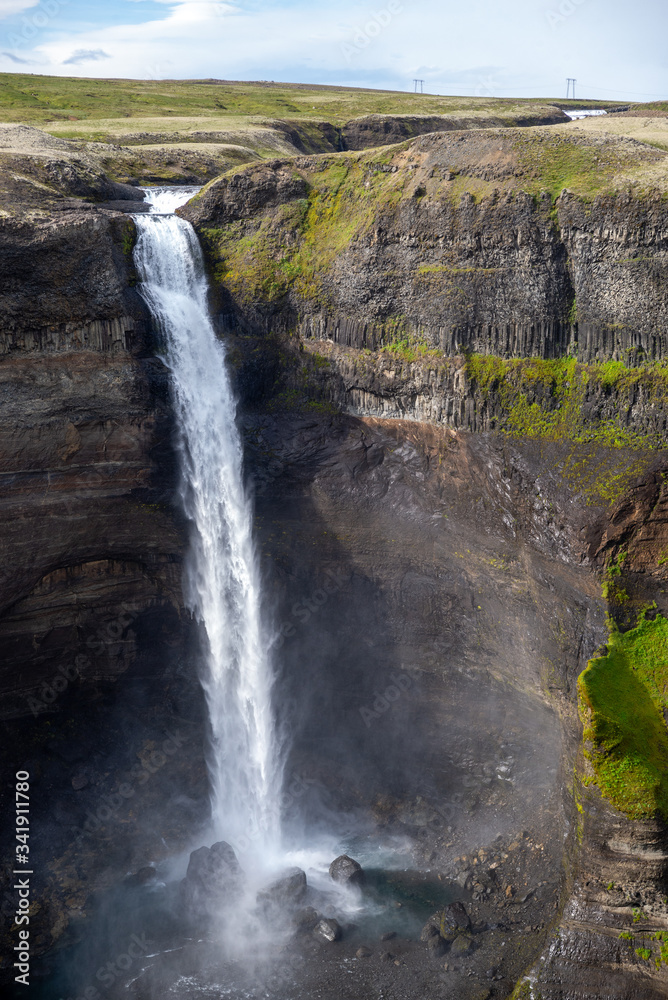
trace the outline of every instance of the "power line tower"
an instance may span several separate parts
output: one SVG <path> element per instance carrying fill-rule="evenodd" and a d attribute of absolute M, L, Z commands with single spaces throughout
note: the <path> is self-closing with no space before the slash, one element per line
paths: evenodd
<path fill-rule="evenodd" d="M 575 85 L 577 81 L 576 78 L 567 78 L 567 100 L 569 97 L 570 90 L 572 84 L 572 98 L 575 99 Z"/>
<path fill-rule="evenodd" d="M 418 94 L 418 84 L 420 88 L 420 93 L 423 93 L 424 81 L 425 80 L 415 79 L 413 80 L 414 84 L 414 92 Z"/>

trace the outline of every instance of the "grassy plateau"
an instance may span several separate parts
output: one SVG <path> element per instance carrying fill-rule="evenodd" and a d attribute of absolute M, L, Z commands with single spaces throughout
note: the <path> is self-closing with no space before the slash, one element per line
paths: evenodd
<path fill-rule="evenodd" d="M 0 73 L 0 120 L 39 123 L 74 120 L 93 121 L 98 119 L 178 116 L 185 117 L 256 116 L 274 118 L 315 118 L 341 124 L 357 116 L 373 114 L 432 114 L 445 115 L 456 112 L 487 114 L 512 113 L 550 104 L 560 107 L 581 106 L 583 102 L 540 99 L 528 100 L 443 96 L 329 86 L 258 82 L 242 82 L 218 80 L 162 80 L 89 79 Z M 587 102 L 588 106 L 612 107 L 611 102 Z"/>

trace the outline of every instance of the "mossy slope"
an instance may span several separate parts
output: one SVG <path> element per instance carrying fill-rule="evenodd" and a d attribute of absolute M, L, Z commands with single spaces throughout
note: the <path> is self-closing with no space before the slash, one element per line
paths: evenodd
<path fill-rule="evenodd" d="M 483 399 L 491 400 L 502 413 L 498 423 L 499 429 L 512 436 L 571 441 L 578 444 L 593 443 L 607 447 L 637 449 L 650 448 L 665 448 L 668 443 L 664 428 L 641 430 L 629 417 L 634 405 L 642 400 L 648 410 L 654 407 L 663 412 L 668 406 L 668 362 L 658 362 L 629 368 L 621 362 L 612 361 L 600 364 L 581 365 L 574 359 L 503 359 L 488 355 L 468 355 L 466 359 L 466 375 Z M 595 396 L 601 401 L 594 415 L 587 405 Z M 605 401 L 615 398 L 615 407 L 605 407 Z"/>
<path fill-rule="evenodd" d="M 612 629 L 606 655 L 592 659 L 578 681 L 581 704 L 585 717 L 584 740 L 589 746 L 586 753 L 595 773 L 595 780 L 604 796 L 617 808 L 632 819 L 648 818 L 657 815 L 668 821 L 668 733 L 663 712 L 668 709 L 668 620 L 659 615 L 652 621 L 642 615 L 637 627 L 625 633 Z"/>

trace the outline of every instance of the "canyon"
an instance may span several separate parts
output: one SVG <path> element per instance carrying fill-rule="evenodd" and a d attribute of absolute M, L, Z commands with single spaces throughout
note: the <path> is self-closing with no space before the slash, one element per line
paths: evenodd
<path fill-rule="evenodd" d="M 376 955 L 347 987 L 338 952 L 314 960 L 297 976 L 303 995 L 320 975 L 333 996 L 430 995 L 588 999 L 602 994 L 655 1000 L 668 990 L 660 935 L 667 931 L 665 822 L 660 813 L 631 817 L 598 787 L 579 676 L 610 640 L 612 621 L 623 632 L 666 614 L 668 564 L 666 272 L 668 257 L 667 151 L 596 126 L 558 123 L 455 123 L 420 135 L 409 120 L 384 121 L 365 146 L 366 121 L 349 130 L 346 149 L 292 147 L 218 175 L 221 164 L 188 162 L 170 181 L 209 183 L 179 211 L 197 231 L 209 269 L 211 310 L 233 377 L 268 615 L 274 623 L 281 724 L 290 730 L 288 825 L 307 826 L 324 815 L 350 817 L 378 837 L 410 842 L 422 868 L 460 891 L 474 916 L 478 946 L 464 962 L 426 960 L 423 943 L 387 945 L 399 966 Z M 34 849 L 41 862 L 34 925 L 41 972 L 50 973 L 59 951 L 79 941 L 102 896 L 151 861 L 160 866 L 191 847 L 208 822 L 205 710 L 197 673 L 202 637 L 181 596 L 188 529 L 177 501 L 176 431 L 162 349 L 138 287 L 133 255 L 142 184 L 156 178 L 154 158 L 131 177 L 126 152 L 86 148 L 25 126 L 32 149 L 12 144 L 2 158 L 0 205 L 0 336 L 2 503 L 0 610 L 3 764 L 35 775 Z"/>

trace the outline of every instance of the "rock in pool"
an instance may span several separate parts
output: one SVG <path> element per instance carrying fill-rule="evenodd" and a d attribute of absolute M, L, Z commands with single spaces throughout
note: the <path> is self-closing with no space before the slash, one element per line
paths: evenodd
<path fill-rule="evenodd" d="M 333 861 L 329 868 L 329 876 L 336 882 L 351 885 L 362 885 L 365 879 L 363 869 L 359 863 L 347 855 L 342 855 Z"/>
<path fill-rule="evenodd" d="M 225 842 L 218 842 L 210 848 L 205 846 L 191 853 L 186 875 L 181 884 L 182 896 L 188 915 L 192 917 L 205 916 L 237 898 L 240 892 L 244 876 L 232 846 Z"/>
<path fill-rule="evenodd" d="M 293 905 L 301 901 L 306 891 L 307 881 L 305 871 L 295 867 L 287 870 L 275 879 L 257 894 L 257 903 L 277 907 L 285 907 Z"/>

